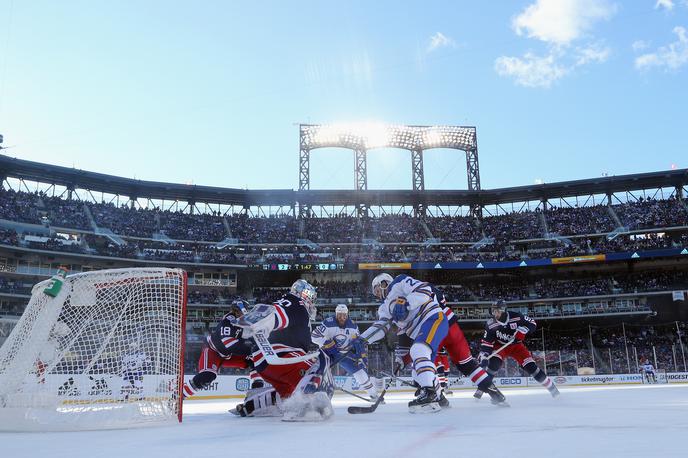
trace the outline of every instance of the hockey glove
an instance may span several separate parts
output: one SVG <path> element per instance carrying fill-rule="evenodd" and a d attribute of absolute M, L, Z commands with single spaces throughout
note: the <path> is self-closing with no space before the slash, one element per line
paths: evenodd
<path fill-rule="evenodd" d="M 406 299 L 402 297 L 398 297 L 392 307 L 391 313 L 393 321 L 403 321 L 407 318 L 409 313 L 408 311 Z"/>
<path fill-rule="evenodd" d="M 489 360 L 489 353 L 484 352 L 480 352 L 478 356 L 478 362 L 482 367 L 486 367 L 487 364 Z"/>
<path fill-rule="evenodd" d="M 366 341 L 358 336 L 351 339 L 351 349 L 349 353 L 352 357 L 361 359 L 367 357 Z"/>
<path fill-rule="evenodd" d="M 394 372 L 395 374 L 399 373 L 405 369 L 409 365 L 411 361 L 410 353 L 408 348 L 396 348 L 395 351 Z"/>
<path fill-rule="evenodd" d="M 321 380 L 320 376 L 313 375 L 310 380 L 303 388 L 303 393 L 306 394 L 312 394 L 318 391 L 320 387 Z"/>
<path fill-rule="evenodd" d="M 514 335 L 514 343 L 521 343 L 525 340 L 528 330 L 527 328 L 519 327 Z"/>
<path fill-rule="evenodd" d="M 322 349 L 325 354 L 331 359 L 337 358 L 336 357 L 340 354 L 339 349 L 338 349 L 334 340 L 328 340 L 323 344 Z"/>

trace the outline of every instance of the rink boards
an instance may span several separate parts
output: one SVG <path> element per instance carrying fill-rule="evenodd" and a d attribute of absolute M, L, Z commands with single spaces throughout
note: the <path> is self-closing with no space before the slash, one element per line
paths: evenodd
<path fill-rule="evenodd" d="M 207 388 L 198 392 L 195 396 L 187 399 L 191 400 L 225 399 L 243 397 L 250 385 L 249 377 L 243 376 L 218 376 L 216 380 Z M 610 375 L 558 376 L 553 376 L 552 379 L 559 387 L 574 386 L 623 385 L 638 385 L 643 383 L 641 374 L 615 374 Z M 497 386 L 505 388 L 532 387 L 540 384 L 530 377 L 497 377 L 493 380 Z M 688 372 L 657 373 L 660 383 L 665 383 L 667 378 L 669 383 L 688 383 Z M 335 376 L 335 385 L 350 391 L 358 391 L 359 387 L 352 377 Z M 467 378 L 450 377 L 451 390 L 476 388 Z M 411 388 L 398 381 L 390 386 L 389 391 L 394 392 L 411 391 Z M 401 377 L 402 380 L 411 381 L 411 377 Z M 185 380 L 190 380 L 193 375 L 186 375 Z"/>

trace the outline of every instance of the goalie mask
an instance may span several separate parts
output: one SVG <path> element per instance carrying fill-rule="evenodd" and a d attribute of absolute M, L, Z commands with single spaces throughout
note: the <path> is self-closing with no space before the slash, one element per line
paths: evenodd
<path fill-rule="evenodd" d="M 290 289 L 290 294 L 291 294 L 299 298 L 307 311 L 311 320 L 315 319 L 317 311 L 315 304 L 317 297 L 317 293 L 315 288 L 305 280 L 300 279 L 293 283 Z"/>

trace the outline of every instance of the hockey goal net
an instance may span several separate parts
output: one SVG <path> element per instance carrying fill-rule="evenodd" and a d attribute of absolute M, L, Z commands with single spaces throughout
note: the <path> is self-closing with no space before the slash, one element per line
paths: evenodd
<path fill-rule="evenodd" d="M 52 284 L 50 279 L 36 284 L 24 313 L 0 350 L 0 430 L 75 430 L 131 427 L 137 425 L 182 420 L 180 391 L 183 381 L 183 358 L 186 310 L 186 273 L 180 269 L 154 268 L 128 268 L 87 272 L 67 276 L 58 292 L 53 297 L 45 292 Z"/>
<path fill-rule="evenodd" d="M 669 383 L 669 378 L 667 377 L 667 373 L 665 369 L 655 369 L 654 375 L 645 373 L 643 370 L 641 373 L 641 379 L 643 384 L 664 384 Z"/>

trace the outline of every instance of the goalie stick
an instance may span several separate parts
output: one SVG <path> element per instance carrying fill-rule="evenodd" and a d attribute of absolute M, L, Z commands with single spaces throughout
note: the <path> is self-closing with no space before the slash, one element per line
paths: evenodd
<path fill-rule="evenodd" d="M 264 332 L 260 331 L 253 335 L 253 340 L 256 342 L 266 361 L 270 365 L 288 365 L 310 360 L 319 357 L 319 351 L 305 354 L 305 355 L 294 357 L 281 357 L 277 355 Z"/>

